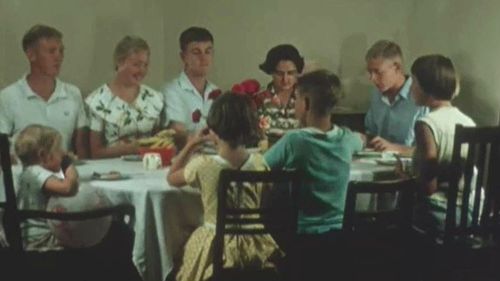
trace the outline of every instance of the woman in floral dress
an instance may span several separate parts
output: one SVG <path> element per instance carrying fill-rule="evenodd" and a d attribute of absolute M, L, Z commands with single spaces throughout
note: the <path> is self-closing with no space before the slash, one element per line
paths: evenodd
<path fill-rule="evenodd" d="M 294 90 L 298 75 L 302 72 L 304 65 L 304 59 L 300 55 L 298 51 L 293 45 L 285 44 L 273 47 L 267 54 L 265 62 L 258 67 L 266 73 L 272 76 L 272 81 L 268 84 L 268 89 L 271 94 L 270 102 L 265 102 L 259 109 L 259 116 L 266 118 L 269 123 L 270 127 L 267 131 L 269 137 L 280 137 L 287 130 L 297 128 L 298 124 L 295 118 L 294 107 L 295 99 Z"/>
<path fill-rule="evenodd" d="M 148 44 L 142 39 L 137 37 L 126 36 L 117 44 L 114 54 L 114 60 L 116 72 L 114 79 L 110 82 L 98 88 L 85 99 L 88 106 L 90 121 L 90 150 L 92 158 L 103 158 L 116 157 L 129 154 L 136 154 L 138 150 L 137 139 L 145 136 L 149 136 L 159 128 L 163 126 L 163 96 L 158 92 L 147 86 L 140 84 L 147 73 L 150 53 Z"/>

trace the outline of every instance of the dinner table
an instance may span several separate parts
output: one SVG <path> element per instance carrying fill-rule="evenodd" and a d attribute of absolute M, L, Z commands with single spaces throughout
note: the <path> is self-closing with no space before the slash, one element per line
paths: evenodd
<path fill-rule="evenodd" d="M 140 161 L 132 161 L 128 158 L 111 158 L 113 159 L 90 160 L 82 160 L 76 167 L 80 176 L 80 189 L 90 185 L 105 194 L 111 204 L 129 203 L 135 207 L 135 214 L 130 224 L 133 228 L 135 234 L 132 257 L 133 261 L 144 281 L 153 281 L 164 280 L 172 270 L 176 259 L 182 252 L 182 248 L 192 231 L 203 222 L 203 210 L 199 191 L 188 186 L 180 188 L 170 186 L 166 181 L 166 177 L 169 167 L 153 170 L 146 170 Z M 381 164 L 371 158 L 354 158 L 351 165 L 350 180 L 367 181 L 382 179 L 394 174 L 394 166 Z M 371 209 L 380 207 L 381 199 L 369 196 L 358 198 L 357 209 Z M 113 171 L 119 172 L 119 176 L 109 179 L 101 176 Z M 15 180 L 21 170 L 21 166 L 13 166 Z M 0 202 L 3 198 L 3 188 L 0 188 Z M 386 200 L 393 204 L 394 198 Z"/>
<path fill-rule="evenodd" d="M 82 160 L 77 162 L 76 168 L 79 174 L 80 182 L 79 190 L 92 187 L 106 196 L 110 204 L 132 204 L 136 212 L 129 223 L 135 232 L 132 254 L 133 262 L 144 281 L 163 281 L 172 270 L 175 256 L 180 254 L 184 243 L 195 228 L 203 222 L 203 215 L 201 199 L 199 191 L 187 186 L 180 188 L 170 186 L 166 181 L 167 167 L 155 170 L 146 170 L 140 161 L 123 160 L 131 158 L 114 158 L 98 160 Z M 15 165 L 13 169 L 14 178 L 16 189 L 18 176 L 21 172 L 21 166 Z M 3 192 L 4 188 L 1 183 L 0 202 L 5 200 Z M 117 171 L 119 176 L 107 177 L 110 173 Z M 3 233 L 2 227 L 0 227 L 0 239 Z"/>

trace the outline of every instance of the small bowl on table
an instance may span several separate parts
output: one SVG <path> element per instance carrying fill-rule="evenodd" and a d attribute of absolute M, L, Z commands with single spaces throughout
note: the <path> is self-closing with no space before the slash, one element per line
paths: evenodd
<path fill-rule="evenodd" d="M 139 148 L 139 153 L 142 157 L 143 156 L 147 153 L 159 153 L 162 161 L 162 166 L 167 166 L 171 164 L 172 159 L 175 155 L 176 151 L 175 147 L 155 148 L 150 148 L 144 147 L 146 148 Z"/>

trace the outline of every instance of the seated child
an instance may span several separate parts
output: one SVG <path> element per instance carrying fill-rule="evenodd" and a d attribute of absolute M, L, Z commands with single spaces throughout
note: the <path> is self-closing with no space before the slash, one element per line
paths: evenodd
<path fill-rule="evenodd" d="M 342 226 L 352 155 L 363 148 L 363 141 L 360 134 L 351 132 L 348 128 L 339 127 L 331 123 L 331 116 L 333 109 L 337 102 L 340 90 L 340 82 L 337 76 L 325 70 L 318 70 L 304 75 L 298 79 L 295 106 L 295 116 L 299 121 L 301 128 L 287 132 L 283 137 L 266 152 L 265 159 L 272 169 L 296 169 L 301 172 L 302 176 L 299 193 L 298 245 L 302 275 L 298 278 L 303 280 L 319 278 L 325 278 L 331 274 L 322 275 L 318 269 L 325 270 L 330 267 L 325 263 L 332 263 L 331 255 L 336 251 L 330 247 L 339 242 L 339 236 Z M 323 262 L 319 261 L 320 257 L 329 257 Z M 316 276 L 308 275 L 313 272 Z"/>
<path fill-rule="evenodd" d="M 69 165 L 64 171 L 60 168 L 63 157 L 62 142 L 62 136 L 54 129 L 46 126 L 38 125 L 29 125 L 20 132 L 15 142 L 15 151 L 23 166 L 23 170 L 19 178 L 18 208 L 22 209 L 45 210 L 49 199 L 51 195 L 70 196 L 75 194 L 78 190 L 78 175 L 76 170 L 73 165 Z M 24 222 L 21 226 L 24 247 L 29 250 L 49 250 L 61 248 L 48 225 L 47 220 L 43 219 L 31 219 Z"/>
<path fill-rule="evenodd" d="M 431 112 L 418 120 L 415 125 L 416 147 L 414 159 L 416 173 L 419 180 L 420 190 L 424 195 L 418 205 L 416 217 L 417 225 L 428 231 L 435 231 L 440 232 L 444 231 L 447 202 L 446 194 L 448 173 L 452 155 L 455 131 L 455 125 L 460 124 L 466 126 L 475 126 L 474 121 L 451 104 L 451 100 L 455 97 L 459 90 L 459 82 L 452 60 L 441 55 L 428 55 L 417 58 L 413 64 L 411 70 L 413 78 L 413 82 L 411 91 L 416 104 L 429 107 Z M 461 153 L 464 158 L 468 152 L 464 148 Z"/>
<path fill-rule="evenodd" d="M 178 155 L 176 160 L 172 165 L 167 179 L 170 185 L 180 187 L 187 184 L 200 189 L 204 213 L 204 224 L 195 230 L 185 246 L 183 259 L 176 280 L 181 281 L 187 280 L 192 281 L 209 279 L 213 273 L 213 248 L 217 211 L 217 190 L 220 171 L 224 169 L 233 169 L 258 171 L 269 170 L 261 154 L 249 154 L 245 148 L 246 143 L 256 137 L 258 133 L 258 123 L 256 114 L 251 108 L 249 98 L 233 93 L 226 93 L 216 99 L 210 109 L 207 120 L 209 130 L 208 134 L 203 131 L 190 139 Z M 281 253 L 276 243 L 270 235 L 256 236 L 230 237 L 225 240 L 224 257 L 224 266 L 233 266 L 242 267 L 246 266 L 259 267 L 271 266 L 273 257 Z M 249 188 L 244 192 L 245 198 L 241 201 L 248 207 L 254 207 L 260 204 L 261 194 L 256 194 L 255 189 Z M 200 147 L 204 142 L 209 140 L 214 141 L 217 148 L 217 155 L 200 155 L 190 158 Z"/>

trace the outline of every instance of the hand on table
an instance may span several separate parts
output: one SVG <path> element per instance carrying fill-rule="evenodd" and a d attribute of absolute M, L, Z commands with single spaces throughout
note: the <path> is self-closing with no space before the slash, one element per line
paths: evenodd
<path fill-rule="evenodd" d="M 374 150 L 379 151 L 397 151 L 399 150 L 399 146 L 390 142 L 383 138 L 379 136 L 374 136 L 369 142 L 369 146 L 374 148 Z"/>

